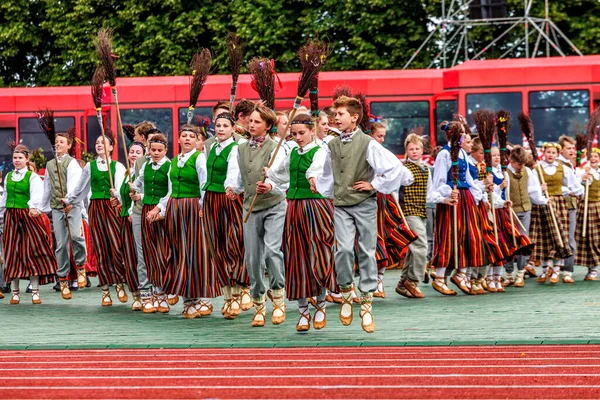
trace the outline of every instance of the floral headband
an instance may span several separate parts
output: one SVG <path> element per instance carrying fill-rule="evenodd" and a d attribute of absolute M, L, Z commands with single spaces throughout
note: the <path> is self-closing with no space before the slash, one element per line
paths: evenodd
<path fill-rule="evenodd" d="M 560 144 L 552 142 L 545 142 L 543 145 L 544 150 L 545 150 L 549 148 L 555 148 L 560 151 L 562 148 L 562 146 Z"/>

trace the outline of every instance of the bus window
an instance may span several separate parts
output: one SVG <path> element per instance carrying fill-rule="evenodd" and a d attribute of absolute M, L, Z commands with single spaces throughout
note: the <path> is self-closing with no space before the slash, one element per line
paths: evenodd
<path fill-rule="evenodd" d="M 12 155 L 8 145 L 5 144 L 12 140 L 16 140 L 15 131 L 13 128 L 0 128 L 0 143 L 4 144 L 0 148 L 0 170 L 3 174 L 3 176 L 6 176 L 6 173 L 13 169 L 12 161 Z"/>
<path fill-rule="evenodd" d="M 531 118 L 535 128 L 535 138 L 538 145 L 540 145 L 544 142 L 556 141 L 561 134 L 569 134 L 573 137 L 579 125 L 580 131 L 585 131 L 586 124 L 590 113 L 590 96 L 588 90 L 570 90 L 568 91 L 535 91 L 529 93 L 529 110 Z"/>
<path fill-rule="evenodd" d="M 97 139 L 101 134 L 100 126 L 97 119 L 96 115 L 88 115 L 87 120 L 86 132 L 85 147 L 81 149 L 82 151 L 82 158 L 83 156 L 83 152 L 86 152 L 95 155 L 95 144 Z M 110 113 L 104 115 L 105 121 L 105 126 L 110 126 Z"/>
<path fill-rule="evenodd" d="M 45 158 L 48 160 L 53 159 L 53 155 L 50 143 L 44 134 L 39 125 L 37 118 L 19 118 L 19 142 L 25 145 L 32 151 L 41 148 L 43 149 Z M 55 126 L 56 132 L 64 132 L 66 131 L 75 125 L 75 117 L 57 117 L 55 120 Z"/>
<path fill-rule="evenodd" d="M 145 120 L 148 121 L 153 122 L 156 126 L 167 138 L 169 144 L 168 153 L 168 157 L 173 153 L 172 129 L 172 112 L 171 108 L 146 108 L 144 109 L 121 109 L 122 124 L 131 124 L 135 125 Z"/>
<path fill-rule="evenodd" d="M 208 118 L 212 122 L 212 107 L 198 107 L 194 109 L 194 118 L 192 121 L 193 124 L 198 124 L 198 119 L 204 117 Z M 187 116 L 188 108 L 186 107 L 184 108 L 179 108 L 178 113 L 178 126 L 180 127 L 185 124 L 187 124 Z"/>
<path fill-rule="evenodd" d="M 439 129 L 440 124 L 444 121 L 452 121 L 453 117 L 458 111 L 458 104 L 457 100 L 441 100 L 437 101 L 436 100 L 435 118 L 436 146 L 443 146 L 447 144 L 447 140 L 444 132 Z M 428 129 L 425 130 L 427 133 Z"/>
<path fill-rule="evenodd" d="M 504 109 L 508 110 L 511 114 L 512 122 L 509 130 L 508 141 L 512 143 L 522 143 L 522 135 L 517 118 L 518 113 L 522 110 L 522 93 L 487 93 L 485 94 L 468 94 L 466 97 L 467 120 L 473 131 L 474 123 L 472 118 L 472 114 L 479 109 L 489 109 L 497 111 Z"/>
<path fill-rule="evenodd" d="M 371 102 L 371 114 L 382 117 L 387 123 L 388 127 L 386 137 L 384 142 L 384 146 L 395 154 L 398 155 L 404 154 L 404 141 L 411 129 L 420 126 L 424 127 L 427 133 L 430 122 L 429 115 L 429 102 L 425 101 L 410 101 L 405 102 Z"/>

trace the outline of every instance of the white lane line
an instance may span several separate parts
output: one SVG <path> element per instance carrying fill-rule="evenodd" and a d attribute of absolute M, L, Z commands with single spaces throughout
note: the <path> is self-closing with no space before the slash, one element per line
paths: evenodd
<path fill-rule="evenodd" d="M 229 386 L 195 385 L 159 386 L 88 386 L 84 387 L 62 386 L 35 386 L 5 386 L 0 388 L 3 390 L 106 390 L 154 390 L 158 389 L 169 390 L 201 389 L 234 390 L 261 389 L 271 390 L 286 389 L 337 390 L 344 389 L 599 389 L 600 385 L 321 385 L 317 386 L 311 385 L 276 385 L 272 386 L 264 385 L 243 385 Z"/>
<path fill-rule="evenodd" d="M 247 379 L 255 378 L 278 379 L 300 378 L 304 379 L 339 378 L 343 379 L 352 378 L 430 378 L 434 379 L 484 377 L 488 378 L 499 377 L 509 377 L 513 378 L 524 377 L 600 377 L 600 374 L 588 374 L 584 373 L 576 374 L 498 374 L 481 373 L 483 374 L 371 374 L 349 375 L 345 374 L 339 375 L 267 375 L 253 375 Z M 41 380 L 64 380 L 97 379 L 101 380 L 120 379 L 184 379 L 188 378 L 199 379 L 228 379 L 233 377 L 230 375 L 154 375 L 108 376 L 76 376 L 72 375 L 60 376 L 52 375 L 54 376 L 34 376 L 12 377 L 2 376 L 1 380 L 26 380 L 30 379 Z M 235 379 L 241 379 L 241 377 L 235 377 Z"/>

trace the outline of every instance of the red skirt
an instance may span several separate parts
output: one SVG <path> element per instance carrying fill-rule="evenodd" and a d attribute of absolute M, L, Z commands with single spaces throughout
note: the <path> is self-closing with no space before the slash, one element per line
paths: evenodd
<path fill-rule="evenodd" d="M 99 281 L 101 286 L 126 283 L 126 275 L 124 265 L 121 239 L 120 232 L 120 218 L 116 210 L 111 204 L 110 200 L 98 199 L 90 200 L 89 211 L 90 226 L 93 248 L 97 258 Z"/>
<path fill-rule="evenodd" d="M 203 211 L 204 227 L 208 244 L 211 261 L 218 274 L 220 286 L 231 286 L 237 284 L 248 286 L 249 280 L 244 260 L 243 225 L 243 204 L 240 195 L 233 202 L 223 193 L 211 192 L 205 192 Z"/>
<path fill-rule="evenodd" d="M 148 280 L 155 286 L 162 289 L 163 288 L 166 271 L 171 262 L 171 249 L 167 235 L 166 228 L 166 223 L 164 219 L 157 220 L 150 224 L 146 218 L 147 214 L 157 206 L 153 205 L 144 205 L 142 211 L 142 247 L 144 258 L 148 273 Z"/>
<path fill-rule="evenodd" d="M 202 221 L 200 215 L 201 209 L 198 198 L 191 198 L 179 199 L 171 198 L 168 203 L 166 214 L 166 225 L 172 256 L 172 260 L 165 274 L 165 281 L 163 289 L 166 293 L 179 295 L 188 298 L 213 298 L 221 295 L 220 285 L 216 270 L 208 258 L 207 245 L 203 237 Z"/>
<path fill-rule="evenodd" d="M 29 216 L 29 209 L 21 209 L 7 208 L 4 217 L 4 223 L 3 242 L 5 258 L 4 279 L 6 283 L 15 279 L 28 278 L 38 275 L 41 285 L 53 282 L 57 269 L 57 265 L 51 243 L 51 239 L 48 235 L 43 217 L 34 218 Z"/>
<path fill-rule="evenodd" d="M 137 260 L 134 237 L 133 238 L 132 223 L 128 216 L 120 216 L 120 236 L 122 244 L 122 250 L 124 265 L 126 282 L 131 292 L 136 292 L 139 288 L 139 281 L 137 271 Z"/>
<path fill-rule="evenodd" d="M 478 226 L 483 238 L 483 246 L 486 264 L 495 265 L 503 260 L 508 259 L 511 255 L 503 252 L 499 245 L 500 241 L 496 241 L 494 228 L 492 222 L 488 216 L 488 212 L 484 202 L 482 200 L 477 207 L 478 221 Z M 474 264 L 473 267 L 477 267 Z"/>
<path fill-rule="evenodd" d="M 97 269 L 98 269 L 96 256 L 92 242 L 92 236 L 90 231 L 90 227 L 87 221 L 83 218 L 82 223 L 83 231 L 86 243 L 87 259 L 85 267 L 87 276 L 93 277 L 97 276 Z"/>
<path fill-rule="evenodd" d="M 333 217 L 334 209 L 331 199 L 305 199 L 303 200 L 288 200 L 283 244 L 286 278 L 285 283 L 288 300 L 294 300 L 317 296 L 321 293 L 322 289 L 335 287 L 334 278 L 334 256 L 333 247 L 335 242 Z"/>
<path fill-rule="evenodd" d="M 533 244 L 527 235 L 521 234 L 518 226 L 512 225 L 510 217 L 510 209 L 506 208 L 495 209 L 496 220 L 498 235 L 498 243 L 502 252 L 505 256 L 504 260 L 502 260 L 502 264 L 512 259 L 513 256 L 530 256 L 533 250 Z M 515 238 L 513 242 L 513 233 Z"/>
<path fill-rule="evenodd" d="M 400 211 L 396 202 L 391 194 L 385 194 L 377 193 L 378 210 L 377 223 L 378 242 L 377 245 L 376 257 L 379 269 L 386 266 L 389 263 L 395 263 L 403 259 L 402 252 L 413 242 L 417 239 L 417 235 L 409 229 L 403 220 Z M 386 260 L 386 265 L 380 264 L 380 260 Z"/>

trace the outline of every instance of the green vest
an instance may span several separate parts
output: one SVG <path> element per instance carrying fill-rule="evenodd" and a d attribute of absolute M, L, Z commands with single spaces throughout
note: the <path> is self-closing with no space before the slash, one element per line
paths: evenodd
<path fill-rule="evenodd" d="M 95 161 L 90 162 L 90 166 L 91 176 L 90 181 L 91 193 L 91 200 L 104 199 L 111 199 L 110 191 L 111 187 L 110 182 L 108 171 L 99 171 L 97 164 L 97 160 L 93 160 Z M 115 178 L 116 164 L 115 160 L 111 160 L 110 168 L 113 179 Z"/>
<path fill-rule="evenodd" d="M 576 209 L 577 207 L 577 199 L 578 198 L 569 196 L 566 199 L 567 206 L 569 210 Z M 569 168 L 574 171 L 574 169 L 571 163 L 559 159 L 558 161 L 564 166 Z"/>
<path fill-rule="evenodd" d="M 369 181 L 369 177 L 371 168 L 366 160 L 366 156 L 369 144 L 372 139 L 360 130 L 353 135 L 351 142 L 342 142 L 339 137 L 332 139 L 328 145 L 331 152 L 331 156 L 334 179 L 334 206 L 353 206 L 358 204 L 375 194 L 375 191 L 362 191 L 353 189 L 354 184 L 359 181 Z"/>
<path fill-rule="evenodd" d="M 62 198 L 66 197 L 67 193 L 67 170 L 69 165 L 74 159 L 67 155 L 65 155 L 57 169 L 57 160 L 56 158 L 49 161 L 46 166 L 51 186 L 51 192 L 50 205 L 52 209 L 63 209 L 63 205 L 61 201 Z M 63 193 L 61 193 L 61 188 L 60 183 L 62 182 Z M 59 178 L 58 173 L 60 173 L 60 182 Z"/>
<path fill-rule="evenodd" d="M 248 210 L 256 194 L 256 183 L 262 180 L 263 176 L 263 169 L 268 165 L 271 154 L 275 149 L 277 145 L 272 139 L 266 138 L 261 148 L 251 149 L 249 142 L 246 142 L 238 146 L 239 163 L 240 171 L 244 188 L 244 208 Z M 283 196 L 270 192 L 265 194 L 261 194 L 258 198 L 253 209 L 253 212 L 259 211 L 273 207 L 283 200 Z"/>
<path fill-rule="evenodd" d="M 132 202 L 130 195 L 130 189 L 128 183 L 128 179 L 126 175 L 120 188 L 121 205 L 122 205 L 120 216 L 123 217 L 129 217 L 129 210 L 131 206 Z M 131 176 L 131 182 L 135 181 L 135 175 Z"/>
<path fill-rule="evenodd" d="M 9 173 L 6 178 L 6 209 L 29 209 L 28 201 L 30 200 L 30 180 L 32 173 L 31 171 L 27 171 L 24 177 L 21 181 L 17 182 L 12 181 L 13 172 Z"/>
<path fill-rule="evenodd" d="M 168 192 L 168 174 L 171 163 L 167 162 L 160 166 L 158 170 L 154 170 L 152 167 L 152 161 L 148 161 L 144 169 L 144 192 L 143 205 L 156 205 L 159 203 L 160 199 L 166 196 Z"/>
<path fill-rule="evenodd" d="M 547 174 L 543 168 L 541 168 L 547 188 L 548 194 L 551 196 L 562 196 L 562 187 L 564 175 L 564 168 L 562 163 L 558 163 L 558 165 L 556 168 L 556 172 L 552 175 Z"/>
<path fill-rule="evenodd" d="M 527 169 L 523 168 L 520 177 L 509 169 L 507 169 L 508 175 L 510 182 L 510 199 L 513 204 L 512 208 L 516 213 L 529 211 L 532 209 L 532 205 L 528 190 L 528 182 L 529 178 Z"/>
<path fill-rule="evenodd" d="M 228 163 L 228 158 L 233 148 L 239 145 L 235 142 L 233 142 L 220 151 L 222 152 L 217 156 L 216 150 L 216 146 L 212 146 L 207 161 L 207 181 L 203 188 L 204 191 L 208 191 L 220 193 L 225 193 L 225 189 L 224 185 L 227 173 Z"/>
<path fill-rule="evenodd" d="M 178 168 L 178 157 L 174 157 L 171 163 L 170 177 L 172 190 L 171 197 L 176 199 L 187 198 L 201 198 L 200 185 L 196 169 L 196 161 L 201 152 L 195 151 L 186 162 L 182 168 Z"/>
<path fill-rule="evenodd" d="M 290 178 L 290 186 L 287 195 L 287 199 L 324 199 L 325 197 L 317 193 L 313 193 L 310 189 L 310 184 L 305 174 L 312 164 L 315 153 L 321 148 L 316 146 L 304 154 L 298 154 L 298 146 L 291 150 L 289 170 Z"/>
<path fill-rule="evenodd" d="M 592 202 L 596 202 L 600 201 L 600 180 L 595 180 L 592 176 L 592 182 L 588 189 L 588 201 Z"/>
<path fill-rule="evenodd" d="M 217 143 L 217 141 L 216 137 L 212 137 L 208 139 L 207 139 L 204 144 L 204 154 L 210 154 L 213 145 Z M 235 143 L 239 144 L 240 139 L 245 139 L 245 138 L 237 133 L 234 132 L 232 136 L 233 139 Z"/>
<path fill-rule="evenodd" d="M 144 164 L 150 159 L 145 156 L 140 156 L 136 161 L 134 167 L 134 175 L 136 176 L 140 176 L 140 174 L 141 170 L 144 165 Z M 133 209 L 133 213 L 136 214 L 141 215 L 143 207 L 142 201 L 135 201 Z"/>

